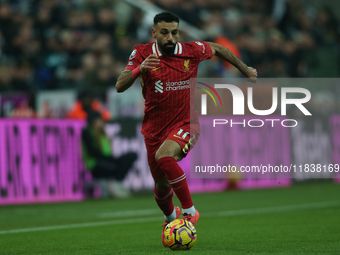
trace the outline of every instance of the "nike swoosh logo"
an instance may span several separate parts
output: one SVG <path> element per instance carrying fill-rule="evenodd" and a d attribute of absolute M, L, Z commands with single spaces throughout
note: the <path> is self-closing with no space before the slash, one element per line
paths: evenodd
<path fill-rule="evenodd" d="M 159 66 L 161 67 L 157 67 L 153 69 L 151 70 L 154 71 L 155 71 L 163 67 L 164 66 Z"/>
<path fill-rule="evenodd" d="M 175 137 L 183 139 L 182 138 L 182 137 L 176 135 L 172 135 Z"/>

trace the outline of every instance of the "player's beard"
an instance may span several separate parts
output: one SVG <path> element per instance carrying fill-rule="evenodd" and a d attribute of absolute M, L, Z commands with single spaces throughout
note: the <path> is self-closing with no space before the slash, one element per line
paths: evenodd
<path fill-rule="evenodd" d="M 167 42 L 167 43 L 162 44 L 164 45 L 158 44 L 158 45 L 165 54 L 173 54 L 175 49 L 176 44 L 171 42 Z M 170 45 L 171 45 L 174 47 L 166 47 Z"/>

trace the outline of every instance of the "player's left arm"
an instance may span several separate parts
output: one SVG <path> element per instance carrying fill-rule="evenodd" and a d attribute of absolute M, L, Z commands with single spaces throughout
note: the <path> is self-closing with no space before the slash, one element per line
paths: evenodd
<path fill-rule="evenodd" d="M 257 76 L 258 78 L 257 71 L 257 70 L 253 68 L 248 66 L 243 62 L 233 53 L 230 50 L 219 44 L 211 42 L 208 42 L 212 50 L 213 55 L 214 55 L 223 60 L 228 62 L 238 68 L 239 70 L 244 76 L 246 78 L 251 82 L 256 82 Z"/>

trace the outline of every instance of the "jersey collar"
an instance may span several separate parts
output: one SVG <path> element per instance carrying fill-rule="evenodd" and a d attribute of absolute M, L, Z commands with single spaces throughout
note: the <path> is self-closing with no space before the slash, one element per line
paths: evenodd
<path fill-rule="evenodd" d="M 155 53 L 158 57 L 161 56 L 162 56 L 162 54 L 159 49 L 158 46 L 157 42 L 154 42 L 152 46 L 152 50 L 154 55 Z M 174 52 L 175 55 L 182 54 L 182 44 L 178 42 L 176 45 Z"/>

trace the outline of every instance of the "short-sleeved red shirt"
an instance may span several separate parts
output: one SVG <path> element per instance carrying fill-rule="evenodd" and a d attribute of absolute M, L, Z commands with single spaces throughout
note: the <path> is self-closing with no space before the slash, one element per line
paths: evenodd
<path fill-rule="evenodd" d="M 140 77 L 142 88 L 142 92 L 145 99 L 145 106 L 142 130 L 142 134 L 151 139 L 160 139 L 165 138 L 171 129 L 175 126 L 188 122 L 193 121 L 198 123 L 198 116 L 196 111 L 192 109 L 194 96 L 194 84 L 190 84 L 190 79 L 196 78 L 198 66 L 201 61 L 212 57 L 212 51 L 210 45 L 205 42 L 196 41 L 187 43 L 177 43 L 175 49 L 174 54 L 162 55 L 156 42 L 142 45 L 137 45 L 131 54 L 127 64 L 126 69 L 132 70 L 142 63 L 150 54 L 157 54 L 160 60 L 160 64 L 155 68 L 144 73 Z"/>

